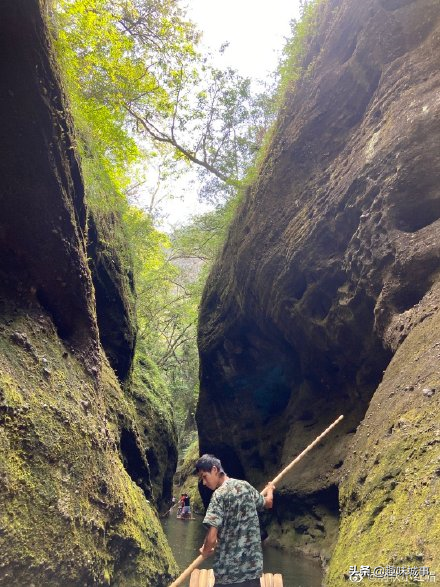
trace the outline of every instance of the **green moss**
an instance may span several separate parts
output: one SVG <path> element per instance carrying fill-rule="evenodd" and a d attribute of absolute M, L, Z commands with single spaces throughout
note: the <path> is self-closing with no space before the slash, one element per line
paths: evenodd
<path fill-rule="evenodd" d="M 23 398 L 16 385 L 16 383 L 12 377 L 6 373 L 2 373 L 0 377 L 0 388 L 1 400 L 2 406 L 9 408 L 15 408 L 23 405 Z"/>
<path fill-rule="evenodd" d="M 173 426 L 172 405 L 171 394 L 167 385 L 156 364 L 143 352 L 138 348 L 135 357 L 135 363 L 132 388 L 134 393 L 139 397 L 149 401 L 154 407 L 157 412 L 168 424 L 171 429 Z"/>
<path fill-rule="evenodd" d="M 118 413 L 135 414 L 133 402 L 125 396 L 104 357 L 100 383 L 93 379 L 82 366 L 82 361 L 62 345 L 50 320 L 39 307 L 11 311 L 0 325 L 0 481 L 0 550 L 2 554 L 2 575 L 10 586 L 37 584 L 75 586 L 84 584 L 103 585 L 137 585 L 141 583 L 166 586 L 178 570 L 159 523 L 156 509 L 146 501 L 144 493 L 130 478 L 123 466 L 118 449 L 119 437 Z M 18 331 L 22 339 L 13 336 Z"/>
<path fill-rule="evenodd" d="M 439 486 L 438 463 L 435 458 L 435 447 L 427 451 L 430 441 L 430 434 L 421 434 L 418 427 L 412 425 L 412 431 L 403 442 L 393 441 L 387 446 L 386 455 L 368 476 L 361 491 L 359 487 L 359 479 L 348 484 L 345 489 L 346 498 L 358 491 L 360 502 L 355 511 L 343 519 L 340 530 L 341 537 L 336 548 L 332 563 L 333 568 L 337 563 L 337 571 L 329 574 L 329 585 L 338 585 L 341 568 L 349 569 L 350 565 L 357 564 L 407 566 L 438 565 L 437 555 L 440 544 L 440 524 L 435 513 Z M 390 467 L 403 462 L 408 466 L 401 470 Z M 423 419 L 423 414 L 419 414 L 419 418 Z"/>
<path fill-rule="evenodd" d="M 438 425 L 440 410 L 438 393 L 428 398 L 422 393 L 425 387 L 439 388 L 437 339 L 440 326 L 440 316 L 436 315 L 415 327 L 395 355 L 374 398 L 366 417 L 357 434 L 352 453 L 347 460 L 345 477 L 340 487 L 342 514 L 339 537 L 331 562 L 326 584 L 330 587 L 340 587 L 342 578 L 352 565 L 411 567 L 429 567 L 433 573 L 440 569 L 440 522 L 438 518 L 438 498 L 440 486 L 440 431 Z M 391 580 L 369 580 L 368 584 L 387 585 L 395 584 Z"/>

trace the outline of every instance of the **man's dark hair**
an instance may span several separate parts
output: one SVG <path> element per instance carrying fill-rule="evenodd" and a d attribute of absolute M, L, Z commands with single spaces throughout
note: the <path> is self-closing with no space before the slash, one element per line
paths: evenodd
<path fill-rule="evenodd" d="M 202 471 L 206 472 L 210 472 L 214 466 L 216 467 L 221 474 L 226 474 L 223 468 L 220 460 L 213 455 L 209 454 L 204 454 L 196 461 L 195 466 L 195 473 Z"/>

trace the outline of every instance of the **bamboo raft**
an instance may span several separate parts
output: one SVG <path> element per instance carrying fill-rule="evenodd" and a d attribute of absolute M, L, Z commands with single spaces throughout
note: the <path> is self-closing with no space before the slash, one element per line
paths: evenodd
<path fill-rule="evenodd" d="M 191 573 L 190 582 L 190 587 L 212 587 L 216 584 L 212 568 L 208 570 L 204 569 L 196 569 Z M 260 580 L 261 587 L 283 587 L 282 575 L 280 574 L 264 573 Z"/>

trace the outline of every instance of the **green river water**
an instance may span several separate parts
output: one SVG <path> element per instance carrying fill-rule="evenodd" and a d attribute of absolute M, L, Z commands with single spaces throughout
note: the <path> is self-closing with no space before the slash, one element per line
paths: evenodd
<path fill-rule="evenodd" d="M 296 554 L 288 553 L 271 547 L 263 546 L 264 560 L 264 572 L 282 573 L 284 587 L 321 587 L 323 574 L 319 563 Z M 162 520 L 163 527 L 176 560 L 182 572 L 199 554 L 199 549 L 203 542 L 205 530 L 202 524 L 202 517 L 198 516 L 193 520 L 178 520 L 175 515 L 171 515 Z M 210 568 L 212 563 L 209 559 L 199 568 Z"/>

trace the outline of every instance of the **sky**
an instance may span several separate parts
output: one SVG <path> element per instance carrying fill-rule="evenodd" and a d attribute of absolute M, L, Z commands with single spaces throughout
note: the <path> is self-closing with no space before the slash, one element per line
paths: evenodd
<path fill-rule="evenodd" d="M 188 15 L 203 33 L 203 42 L 213 49 L 218 49 L 223 42 L 228 41 L 229 45 L 225 55 L 229 65 L 238 69 L 242 75 L 258 78 L 264 77 L 267 72 L 271 72 L 276 68 L 280 51 L 284 44 L 284 40 L 290 33 L 289 21 L 299 16 L 299 0 L 186 0 Z"/>
<path fill-rule="evenodd" d="M 202 41 L 204 46 L 216 52 L 225 41 L 229 44 L 223 56 L 217 65 L 230 66 L 238 70 L 240 74 L 258 80 L 264 80 L 276 69 L 285 40 L 290 34 L 290 20 L 299 17 L 299 0 L 184 0 L 181 5 L 186 6 L 188 16 L 203 34 Z M 163 227 L 169 229 L 188 220 L 192 215 L 206 212 L 207 208 L 198 202 L 197 190 L 193 187 L 183 189 L 185 196 L 184 200 L 173 199 L 166 208 L 167 217 Z"/>

